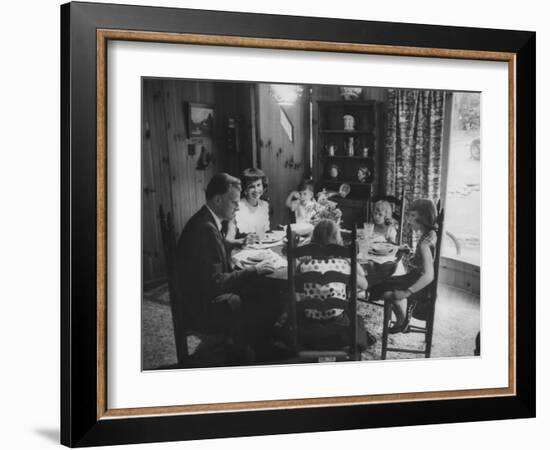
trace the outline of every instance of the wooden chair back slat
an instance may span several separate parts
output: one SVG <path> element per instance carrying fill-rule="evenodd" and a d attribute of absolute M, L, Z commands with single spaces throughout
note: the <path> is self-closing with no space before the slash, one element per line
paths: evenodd
<path fill-rule="evenodd" d="M 326 285 L 330 283 L 342 283 L 347 285 L 350 280 L 350 274 L 345 274 L 341 272 L 333 271 L 328 271 L 323 273 L 315 271 L 307 272 L 295 274 L 295 286 L 298 291 L 303 291 L 303 286 L 305 283 L 309 283 L 321 285 Z"/>
<path fill-rule="evenodd" d="M 290 222 L 286 231 L 287 244 L 286 248 L 287 252 L 287 274 L 289 294 L 289 299 L 288 303 L 289 309 L 289 324 L 292 341 L 292 348 L 295 353 L 297 350 L 297 328 L 296 305 L 295 270 L 296 272 L 296 258 L 294 254 L 296 235 L 291 229 Z"/>
<path fill-rule="evenodd" d="M 164 252 L 170 297 L 170 305 L 171 309 L 178 366 L 183 366 L 189 357 L 187 341 L 187 330 L 186 315 L 184 299 L 179 287 L 176 258 L 176 237 L 171 212 L 165 214 L 162 205 L 160 205 L 158 215 Z"/>

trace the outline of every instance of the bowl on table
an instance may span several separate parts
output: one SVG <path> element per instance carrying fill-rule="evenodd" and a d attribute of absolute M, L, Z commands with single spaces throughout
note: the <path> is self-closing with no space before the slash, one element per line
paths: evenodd
<path fill-rule="evenodd" d="M 396 245 L 386 242 L 382 242 L 378 243 L 374 243 L 370 246 L 369 253 L 380 256 L 386 256 L 390 254 L 394 249 Z"/>

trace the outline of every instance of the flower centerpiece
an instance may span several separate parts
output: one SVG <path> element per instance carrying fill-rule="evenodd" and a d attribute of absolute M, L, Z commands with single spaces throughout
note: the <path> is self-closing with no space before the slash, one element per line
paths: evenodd
<path fill-rule="evenodd" d="M 340 223 L 342 215 L 342 211 L 338 208 L 336 203 L 329 200 L 328 195 L 323 191 L 318 194 L 318 198 L 315 204 L 314 208 L 315 211 L 310 221 L 314 226 L 320 221 L 324 219 L 328 219 L 332 220 L 338 224 Z"/>

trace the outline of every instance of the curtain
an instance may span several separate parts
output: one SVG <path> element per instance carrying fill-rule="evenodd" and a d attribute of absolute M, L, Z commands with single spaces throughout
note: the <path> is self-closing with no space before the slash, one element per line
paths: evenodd
<path fill-rule="evenodd" d="M 419 198 L 430 198 L 435 204 L 439 200 L 441 183 L 442 138 L 445 95 L 444 91 L 409 90 L 405 89 L 388 89 L 387 127 L 384 157 L 384 174 L 383 184 L 386 195 L 400 196 L 403 186 L 406 205 L 410 205 L 413 200 Z M 405 225 L 403 232 L 403 242 L 413 244 L 411 230 Z"/>

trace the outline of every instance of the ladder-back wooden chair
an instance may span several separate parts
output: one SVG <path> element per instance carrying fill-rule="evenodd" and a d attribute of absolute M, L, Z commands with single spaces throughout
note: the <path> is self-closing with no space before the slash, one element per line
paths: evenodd
<path fill-rule="evenodd" d="M 177 358 L 177 367 L 184 367 L 189 359 L 189 351 L 187 342 L 188 326 L 186 319 L 185 303 L 181 292 L 177 278 L 176 237 L 171 212 L 165 214 L 161 204 L 158 217 L 159 218 L 163 247 L 165 258 L 171 309 Z"/>
<path fill-rule="evenodd" d="M 176 349 L 177 361 L 176 366 L 162 367 L 166 369 L 192 367 L 214 366 L 227 365 L 229 357 L 234 359 L 235 355 L 227 353 L 233 338 L 231 327 L 224 327 L 225 323 L 197 323 L 192 320 L 186 296 L 181 284 L 181 275 L 178 270 L 177 255 L 176 251 L 177 243 L 171 212 L 165 214 L 161 205 L 159 209 L 159 219 L 167 272 L 170 301 Z M 198 337 L 200 342 L 194 352 L 190 352 L 187 339 L 190 336 Z"/>
<path fill-rule="evenodd" d="M 357 342 L 357 308 L 356 301 L 357 267 L 356 226 L 352 231 L 351 242 L 346 246 L 332 245 L 323 246 L 312 243 L 298 247 L 295 235 L 288 225 L 287 230 L 287 246 L 289 309 L 289 323 L 292 339 L 292 345 L 298 360 L 302 362 L 326 362 L 352 360 L 360 359 Z M 298 291 L 304 293 L 304 287 L 306 283 L 325 285 L 329 283 L 345 283 L 347 287 L 347 302 L 342 302 L 350 320 L 348 334 L 349 340 L 345 346 L 338 348 L 329 348 L 325 350 L 308 348 L 302 344 L 300 337 L 301 333 L 298 314 L 303 313 L 301 305 L 297 300 Z M 297 272 L 297 259 L 305 257 L 322 260 L 337 259 L 347 259 L 350 263 L 350 274 L 340 272 L 334 271 L 319 272 L 315 271 L 302 273 Z"/>
<path fill-rule="evenodd" d="M 424 354 L 425 358 L 430 358 L 431 354 L 435 314 L 435 307 L 437 298 L 439 269 L 440 257 L 443 233 L 444 213 L 444 209 L 440 209 L 440 201 L 437 205 L 438 216 L 437 219 L 437 240 L 435 248 L 434 261 L 434 279 L 426 289 L 426 298 L 422 299 L 423 305 L 423 309 L 427 312 L 423 318 L 426 326 L 419 326 L 409 325 L 409 333 L 420 333 L 425 334 L 425 344 L 423 350 L 404 348 L 388 347 L 388 334 L 391 318 L 391 300 L 384 300 L 384 311 L 382 341 L 381 359 L 386 359 L 387 352 L 398 352 L 418 354 Z"/>

